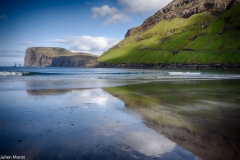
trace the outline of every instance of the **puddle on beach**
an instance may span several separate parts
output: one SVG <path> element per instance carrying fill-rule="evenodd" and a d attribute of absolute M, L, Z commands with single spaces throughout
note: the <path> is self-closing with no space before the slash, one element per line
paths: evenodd
<path fill-rule="evenodd" d="M 0 150 L 1 155 L 13 155 L 24 156 L 28 159 L 198 159 L 198 157 L 152 129 L 146 126 L 142 117 L 135 112 L 125 106 L 124 102 L 113 96 L 102 89 L 88 89 L 32 90 L 1 91 L 0 94 Z"/>

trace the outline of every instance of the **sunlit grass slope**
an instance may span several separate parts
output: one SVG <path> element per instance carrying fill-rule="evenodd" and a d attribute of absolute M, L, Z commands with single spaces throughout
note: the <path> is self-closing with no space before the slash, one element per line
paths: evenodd
<path fill-rule="evenodd" d="M 240 5 L 236 5 L 221 15 L 215 16 L 209 14 L 205 12 L 193 15 L 187 19 L 177 18 L 170 21 L 163 20 L 148 30 L 143 32 L 137 33 L 131 36 L 127 37 L 119 43 L 104 53 L 99 59 L 100 62 L 113 63 L 111 64 L 124 63 L 150 63 L 154 64 L 161 63 L 176 63 L 199 64 L 217 64 L 221 63 L 236 64 L 240 64 Z"/>

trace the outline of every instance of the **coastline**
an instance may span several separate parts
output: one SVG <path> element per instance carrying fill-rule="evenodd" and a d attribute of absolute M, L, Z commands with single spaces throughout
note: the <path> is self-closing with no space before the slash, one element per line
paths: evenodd
<path fill-rule="evenodd" d="M 203 70 L 240 70 L 240 64 L 194 64 L 178 63 L 164 64 L 166 63 L 152 64 L 143 63 L 129 64 L 123 63 L 117 64 L 113 64 L 109 63 L 101 62 L 94 60 L 95 61 L 90 61 L 90 63 L 83 66 L 83 68 L 126 68 L 145 69 L 180 69 Z"/>

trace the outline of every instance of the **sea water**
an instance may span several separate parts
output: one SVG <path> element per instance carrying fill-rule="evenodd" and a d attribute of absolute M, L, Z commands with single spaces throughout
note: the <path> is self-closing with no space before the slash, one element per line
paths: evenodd
<path fill-rule="evenodd" d="M 0 67 L 0 90 L 12 90 L 25 89 L 29 90 L 40 89 L 58 89 L 81 88 L 96 88 L 116 86 L 126 85 L 129 84 L 144 83 L 152 81 L 170 81 L 193 80 L 211 80 L 234 79 L 240 79 L 240 71 L 200 71 L 192 70 L 194 71 L 170 70 L 144 69 L 119 69 L 97 68 L 59 68 L 51 67 L 47 68 L 33 67 Z"/>
<path fill-rule="evenodd" d="M 48 67 L 44 68 L 36 67 L 0 67 L 0 82 L 20 82 L 33 85 L 24 85 L 30 89 L 34 89 L 39 86 L 43 88 L 40 89 L 63 88 L 91 88 L 113 86 L 118 85 L 122 85 L 132 83 L 139 83 L 151 81 L 163 81 L 187 79 L 189 80 L 204 79 L 219 79 L 217 80 L 226 79 L 240 79 L 240 71 L 218 71 L 216 70 L 212 71 L 204 70 L 206 71 L 191 70 L 193 71 L 183 70 L 169 70 L 147 69 L 119 69 L 97 68 L 62 68 Z M 7 86 L 2 86 L 0 89 L 4 88 Z M 15 85 L 16 89 L 19 87 Z"/>

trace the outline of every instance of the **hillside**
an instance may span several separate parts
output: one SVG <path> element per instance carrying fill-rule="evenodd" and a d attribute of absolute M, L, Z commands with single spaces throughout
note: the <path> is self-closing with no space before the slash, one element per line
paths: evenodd
<path fill-rule="evenodd" d="M 240 64 L 240 0 L 223 0 L 219 1 L 199 0 L 175 0 L 155 14 L 144 21 L 142 25 L 128 30 L 123 40 L 104 53 L 99 59 L 102 66 L 111 66 L 140 67 L 156 66 L 161 68 L 190 68 L 197 69 L 202 67 L 208 68 L 209 66 L 222 67 L 227 66 L 231 68 L 239 68 Z"/>
<path fill-rule="evenodd" d="M 28 48 L 26 51 L 24 61 L 24 66 L 32 66 L 51 67 L 83 67 L 89 63 L 90 61 L 95 60 L 98 58 L 97 56 L 85 53 L 74 53 L 67 50 L 63 48 L 51 47 L 31 47 L 33 48 Z"/>

